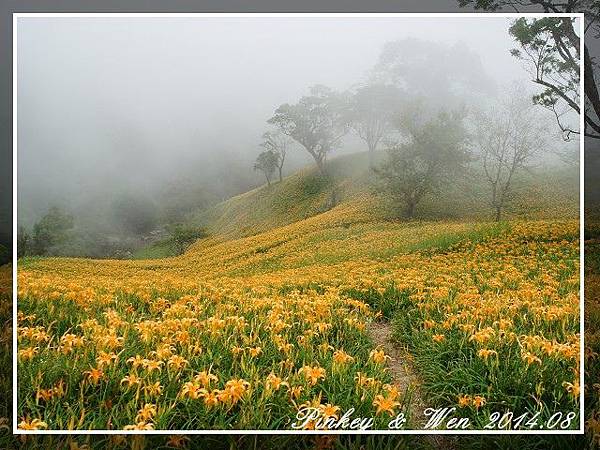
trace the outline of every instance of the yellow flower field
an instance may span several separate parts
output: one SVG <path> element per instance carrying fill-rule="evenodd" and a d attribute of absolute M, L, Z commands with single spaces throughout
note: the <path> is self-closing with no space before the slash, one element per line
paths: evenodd
<path fill-rule="evenodd" d="M 371 321 L 391 320 L 398 344 L 409 349 L 427 406 L 457 406 L 460 416 L 469 417 L 475 429 L 484 427 L 493 411 L 538 415 L 539 424 L 561 411 L 556 428 L 579 427 L 579 250 L 577 221 L 510 222 L 502 225 L 452 222 L 410 223 L 372 222 L 351 210 L 351 204 L 312 218 L 250 237 L 233 240 L 214 237 L 199 241 L 182 256 L 159 260 L 129 261 L 53 258 L 21 260 L 18 269 L 18 417 L 22 429 L 290 429 L 301 406 L 314 405 L 326 417 L 338 417 L 355 407 L 354 417 L 375 417 L 374 428 L 386 428 L 389 421 L 402 411 L 409 415 L 408 427 L 422 427 L 411 405 L 413 387 L 400 384 L 387 369 L 390 359 L 368 334 Z"/>

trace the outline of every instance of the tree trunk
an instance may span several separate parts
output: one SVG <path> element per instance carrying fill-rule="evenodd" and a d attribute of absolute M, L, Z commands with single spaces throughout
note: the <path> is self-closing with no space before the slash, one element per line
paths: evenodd
<path fill-rule="evenodd" d="M 268 186 L 270 186 L 270 178 L 266 175 L 265 175 L 267 182 Z"/>
<path fill-rule="evenodd" d="M 492 182 L 492 195 L 491 206 L 494 208 L 495 212 L 495 220 L 497 223 L 500 219 L 501 211 L 501 205 L 499 204 L 498 197 L 498 193 L 497 184 L 496 182 Z"/>
<path fill-rule="evenodd" d="M 373 169 L 374 165 L 374 146 L 370 143 L 369 142 L 368 156 L 369 164 L 369 168 Z"/>
<path fill-rule="evenodd" d="M 314 158 L 317 164 L 317 166 L 322 176 L 327 176 L 327 171 L 326 173 L 324 161 L 323 159 Z"/>
<path fill-rule="evenodd" d="M 585 94 L 597 116 L 600 117 L 600 97 L 593 72 L 593 62 L 586 47 L 584 45 L 584 88 Z M 600 125 L 590 117 L 585 114 L 586 122 L 592 129 L 598 133 L 600 133 Z M 580 112 L 584 115 L 584 110 Z"/>
<path fill-rule="evenodd" d="M 499 222 L 501 218 L 501 210 L 502 208 L 499 204 L 497 207 L 496 205 L 495 220 L 497 222 Z"/>
<path fill-rule="evenodd" d="M 405 210 L 405 214 L 407 218 L 411 219 L 414 217 L 415 207 L 416 206 L 414 201 L 412 199 L 408 201 L 407 202 L 406 208 Z"/>
<path fill-rule="evenodd" d="M 280 167 L 278 168 L 279 172 L 279 181 L 282 182 L 282 167 Z"/>

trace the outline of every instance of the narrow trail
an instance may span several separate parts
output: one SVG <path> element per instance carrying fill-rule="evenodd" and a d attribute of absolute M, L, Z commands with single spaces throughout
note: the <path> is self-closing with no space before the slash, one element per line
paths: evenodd
<path fill-rule="evenodd" d="M 410 397 L 406 412 L 410 419 L 408 424 L 410 429 L 422 429 L 426 421 L 426 417 L 423 413 L 427 406 L 423 400 L 421 389 L 421 382 L 415 372 L 411 354 L 408 351 L 392 341 L 392 325 L 387 321 L 372 322 L 368 327 L 368 331 L 376 346 L 382 348 L 391 358 L 388 364 L 388 368 L 393 378 L 394 382 L 404 389 L 408 388 L 407 392 Z M 438 435 L 429 435 L 425 438 L 433 448 L 447 450 L 454 450 L 455 448 L 448 436 Z"/>
<path fill-rule="evenodd" d="M 410 397 L 407 414 L 413 427 L 419 427 L 424 423 L 425 417 L 424 413 L 425 405 L 422 399 L 420 388 L 421 383 L 415 373 L 411 359 L 413 358 L 408 352 L 392 342 L 392 325 L 387 321 L 379 321 L 373 322 L 369 325 L 369 333 L 376 345 L 384 350 L 392 359 L 388 362 L 388 368 L 392 376 L 395 383 L 399 385 L 402 389 L 408 389 L 408 393 Z"/>

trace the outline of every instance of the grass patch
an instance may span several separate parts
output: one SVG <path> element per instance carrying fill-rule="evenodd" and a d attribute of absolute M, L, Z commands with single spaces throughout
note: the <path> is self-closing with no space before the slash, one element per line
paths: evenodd
<path fill-rule="evenodd" d="M 499 222 L 497 223 L 485 224 L 481 225 L 474 229 L 461 232 L 435 235 L 424 239 L 407 247 L 407 251 L 422 251 L 430 253 L 437 253 L 447 251 L 460 244 L 470 243 L 474 245 L 510 232 L 511 228 L 509 222 Z"/>
<path fill-rule="evenodd" d="M 134 259 L 157 259 L 170 257 L 178 255 L 177 245 L 170 239 L 165 239 L 167 240 L 162 240 L 140 249 L 135 252 L 132 257 Z"/>

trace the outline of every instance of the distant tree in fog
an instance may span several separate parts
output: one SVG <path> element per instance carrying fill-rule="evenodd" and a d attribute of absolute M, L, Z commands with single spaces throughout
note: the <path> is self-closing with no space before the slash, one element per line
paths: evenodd
<path fill-rule="evenodd" d="M 27 255 L 31 254 L 31 236 L 28 232 L 23 226 L 19 226 L 17 236 L 17 257 L 20 258 Z"/>
<path fill-rule="evenodd" d="M 52 247 L 63 243 L 67 238 L 67 231 L 73 228 L 74 222 L 73 216 L 62 211 L 59 207 L 54 206 L 49 209 L 48 213 L 41 218 L 33 227 L 33 231 L 31 241 L 31 253 L 34 255 L 44 255 L 48 254 Z"/>
<path fill-rule="evenodd" d="M 404 136 L 404 140 L 390 145 L 387 150 L 387 160 L 379 167 L 373 168 L 381 181 L 385 192 L 404 204 L 406 218 L 414 217 L 416 207 L 426 195 L 434 193 L 441 189 L 446 181 L 451 177 L 459 175 L 470 158 L 468 147 L 468 135 L 464 125 L 465 109 L 459 109 L 448 112 L 443 110 L 435 114 L 427 114 L 420 102 L 414 102 L 399 114 L 394 122 L 397 129 Z"/>
<path fill-rule="evenodd" d="M 475 139 L 480 150 L 485 178 L 490 187 L 490 204 L 494 212 L 494 219 L 500 222 L 503 210 L 512 192 L 515 174 L 527 167 L 533 157 L 546 145 L 544 139 L 547 134 L 547 129 L 538 123 L 541 122 L 534 109 L 534 105 L 528 100 L 526 95 L 515 92 L 501 104 L 485 112 L 478 114 L 476 121 L 476 128 Z"/>
<path fill-rule="evenodd" d="M 206 237 L 208 233 L 203 229 L 179 223 L 178 224 L 174 224 L 168 227 L 169 232 L 177 254 L 183 254 L 187 248 L 197 240 Z"/>
<path fill-rule="evenodd" d="M 452 45 L 412 38 L 408 38 L 385 43 L 378 60 L 371 73 L 372 82 L 395 86 L 414 97 L 420 97 L 428 103 L 428 107 L 434 109 L 456 109 L 465 104 L 469 106 L 480 102 L 480 95 L 490 95 L 495 89 L 495 83 L 487 74 L 478 54 L 470 50 L 467 45 L 460 43 Z"/>
<path fill-rule="evenodd" d="M 348 131 L 347 114 L 345 109 L 346 105 L 345 100 L 342 95 L 325 86 L 319 85 L 310 88 L 310 94 L 302 97 L 297 104 L 284 104 L 277 108 L 272 118 L 267 121 L 271 124 L 277 126 L 284 134 L 291 137 L 305 148 L 314 159 L 321 173 L 326 175 L 325 164 L 327 154 L 339 145 L 342 138 Z"/>
<path fill-rule="evenodd" d="M 283 178 L 282 173 L 287 151 L 291 141 L 289 137 L 278 130 L 274 132 L 267 131 L 262 135 L 263 141 L 260 145 L 267 150 L 272 152 L 277 155 L 277 168 L 279 176 L 279 181 L 281 182 Z"/>
<path fill-rule="evenodd" d="M 268 186 L 270 186 L 272 177 L 275 171 L 278 167 L 278 154 L 271 150 L 265 150 L 259 154 L 254 164 L 254 170 L 260 171 L 264 174 L 267 181 Z"/>
<path fill-rule="evenodd" d="M 372 168 L 373 165 L 373 154 L 382 140 L 393 130 L 393 115 L 399 107 L 401 92 L 397 87 L 391 85 L 381 84 L 369 84 L 360 87 L 353 93 L 349 101 L 349 123 L 351 127 L 367 145 L 369 156 L 369 163 Z"/>
<path fill-rule="evenodd" d="M 157 226 L 158 220 L 158 215 L 155 203 L 147 198 L 131 194 L 123 194 L 113 201 L 112 208 L 113 214 L 115 219 L 120 226 L 124 228 L 126 232 L 138 235 L 143 235 L 151 231 Z"/>

